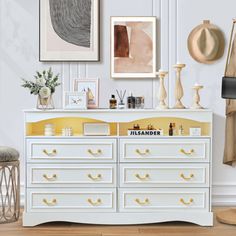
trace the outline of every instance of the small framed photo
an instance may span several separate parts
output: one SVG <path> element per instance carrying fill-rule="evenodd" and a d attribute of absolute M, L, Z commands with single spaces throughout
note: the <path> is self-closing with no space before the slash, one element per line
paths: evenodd
<path fill-rule="evenodd" d="M 64 93 L 64 99 L 63 106 L 64 104 L 64 109 L 71 110 L 83 110 L 87 109 L 87 103 L 88 101 L 87 97 L 87 93 L 85 92 L 69 92 L 69 91 Z"/>
<path fill-rule="evenodd" d="M 99 107 L 99 78 L 94 78 L 92 79 L 86 78 L 84 79 L 75 79 L 73 85 L 73 91 L 76 92 L 85 92 L 87 93 L 88 103 L 88 108 L 91 109 L 95 109 Z"/>

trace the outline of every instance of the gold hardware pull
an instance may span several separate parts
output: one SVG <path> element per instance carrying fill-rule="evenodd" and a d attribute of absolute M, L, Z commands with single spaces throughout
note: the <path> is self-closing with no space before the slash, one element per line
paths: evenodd
<path fill-rule="evenodd" d="M 182 198 L 181 197 L 180 201 L 182 204 L 187 205 L 191 205 L 194 201 L 194 199 L 192 198 L 190 198 L 189 202 L 184 202 L 186 201 Z"/>
<path fill-rule="evenodd" d="M 189 152 L 184 150 L 185 149 L 180 149 L 180 152 L 186 155 L 191 155 L 195 152 L 194 149 L 191 149 Z"/>
<path fill-rule="evenodd" d="M 55 181 L 57 179 L 57 175 L 55 174 L 51 175 L 53 176 L 47 176 L 49 175 L 45 174 L 43 176 L 46 180 L 51 181 Z"/>
<path fill-rule="evenodd" d="M 180 175 L 181 179 L 182 178 L 187 181 L 188 181 L 194 178 L 194 174 L 190 174 L 189 178 L 188 176 L 187 178 L 182 172 Z"/>
<path fill-rule="evenodd" d="M 150 177 L 150 176 L 151 175 L 147 174 L 143 176 L 138 175 L 140 174 L 135 174 L 135 177 L 142 181 L 148 180 Z"/>
<path fill-rule="evenodd" d="M 96 181 L 98 181 L 102 179 L 102 175 L 100 174 L 96 175 L 98 176 L 93 176 L 92 174 L 88 174 L 88 176 L 91 180 Z"/>
<path fill-rule="evenodd" d="M 57 200 L 55 199 L 53 199 L 50 203 L 47 199 L 43 199 L 43 203 L 47 205 L 48 206 L 55 206 L 57 204 Z"/>
<path fill-rule="evenodd" d="M 150 151 L 151 150 L 147 149 L 142 152 L 141 150 L 137 149 L 136 148 L 136 153 L 142 156 L 144 156 L 150 154 Z"/>
<path fill-rule="evenodd" d="M 45 149 L 44 148 L 43 153 L 50 157 L 53 157 L 57 155 L 57 150 L 55 149 L 50 152 Z"/>
<path fill-rule="evenodd" d="M 136 200 L 135 198 L 135 202 L 140 205 L 143 206 L 150 204 L 150 202 L 148 198 L 147 198 L 143 201 L 141 201 L 141 200 L 137 198 Z"/>
<path fill-rule="evenodd" d="M 102 150 L 100 149 L 99 149 L 95 152 L 90 149 L 86 150 L 88 151 L 88 153 L 94 156 L 97 156 L 102 154 Z"/>
<path fill-rule="evenodd" d="M 89 203 L 93 206 L 98 206 L 102 204 L 102 200 L 100 199 L 98 199 L 94 202 L 93 200 L 89 198 L 87 201 L 89 202 L 87 203 Z"/>

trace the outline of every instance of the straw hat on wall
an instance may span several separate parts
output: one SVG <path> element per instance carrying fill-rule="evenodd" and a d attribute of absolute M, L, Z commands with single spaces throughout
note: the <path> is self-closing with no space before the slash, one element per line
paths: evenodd
<path fill-rule="evenodd" d="M 224 53 L 225 43 L 224 35 L 223 34 L 221 30 L 216 26 L 212 24 L 211 25 L 209 20 L 205 20 L 202 24 L 193 29 L 188 38 L 188 48 L 189 52 L 192 57 L 192 58 L 201 63 L 207 64 L 211 64 L 222 57 Z"/>

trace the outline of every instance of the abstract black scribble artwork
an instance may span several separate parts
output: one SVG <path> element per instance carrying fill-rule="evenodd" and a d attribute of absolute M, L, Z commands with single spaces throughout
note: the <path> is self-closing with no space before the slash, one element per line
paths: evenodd
<path fill-rule="evenodd" d="M 91 9 L 92 5 L 91 0 L 49 0 L 50 8 L 50 13 L 52 25 L 54 30 L 59 37 L 65 41 L 72 44 L 83 47 L 90 48 L 91 22 Z"/>

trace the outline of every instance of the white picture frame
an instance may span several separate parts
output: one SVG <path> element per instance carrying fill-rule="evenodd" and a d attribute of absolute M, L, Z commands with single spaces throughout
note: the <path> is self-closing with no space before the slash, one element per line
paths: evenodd
<path fill-rule="evenodd" d="M 99 108 L 99 78 L 81 78 L 79 79 L 74 79 L 73 84 L 73 88 L 71 89 L 75 92 L 87 92 L 88 100 L 88 108 L 91 109 L 95 109 Z"/>
<path fill-rule="evenodd" d="M 100 0 L 91 0 L 91 12 L 88 12 L 88 14 L 84 13 L 84 9 L 88 9 L 87 5 L 82 9 L 78 9 L 78 12 L 76 13 L 73 5 L 70 13 L 70 6 L 69 1 L 65 0 L 65 2 L 62 6 L 58 5 L 53 8 L 51 4 L 60 4 L 60 2 L 50 3 L 49 0 L 40 0 L 39 13 L 40 18 L 39 21 L 40 22 L 39 29 L 40 29 L 39 36 L 39 60 L 44 62 L 49 61 L 99 61 L 100 53 L 100 45 L 99 41 L 100 35 L 99 36 Z M 79 24 L 75 22 L 75 26 L 70 25 L 72 21 L 69 17 L 73 17 L 73 21 L 75 21 L 77 15 L 79 15 L 79 13 L 83 15 L 83 14 L 90 15 L 88 18 L 84 17 L 84 21 L 86 20 L 90 21 L 90 26 L 89 31 L 86 24 L 82 24 L 78 29 L 80 30 L 81 39 L 76 34 L 75 28 Z M 68 9 L 65 9 L 65 5 L 68 2 Z M 63 16 L 58 20 L 57 15 Z M 74 12 L 74 16 L 70 15 Z M 84 37 L 86 40 L 84 43 Z M 56 11 L 58 12 L 51 12 Z M 78 20 L 79 23 L 79 17 Z"/>
<path fill-rule="evenodd" d="M 87 93 L 85 92 L 76 92 L 66 91 L 65 93 L 64 91 L 63 108 L 66 110 L 86 110 L 87 108 L 88 99 L 87 98 Z"/>
<path fill-rule="evenodd" d="M 156 78 L 156 17 L 121 17 L 111 17 L 110 29 L 111 35 L 110 51 L 111 77 L 114 78 Z M 132 37 L 132 29 L 138 25 L 139 31 L 139 35 L 135 34 L 139 40 L 135 41 L 135 36 Z M 140 38 L 144 38 L 143 41 L 140 42 Z M 135 48 L 133 41 L 137 43 Z M 143 53 L 139 50 L 143 47 Z M 143 46 L 146 45 L 147 51 Z M 139 42 L 143 45 L 138 45 Z M 141 35 L 143 37 L 138 37 Z M 141 43 L 144 42 L 144 45 Z M 133 58 L 136 57 L 136 60 Z M 131 42 L 132 38 L 133 42 Z"/>

